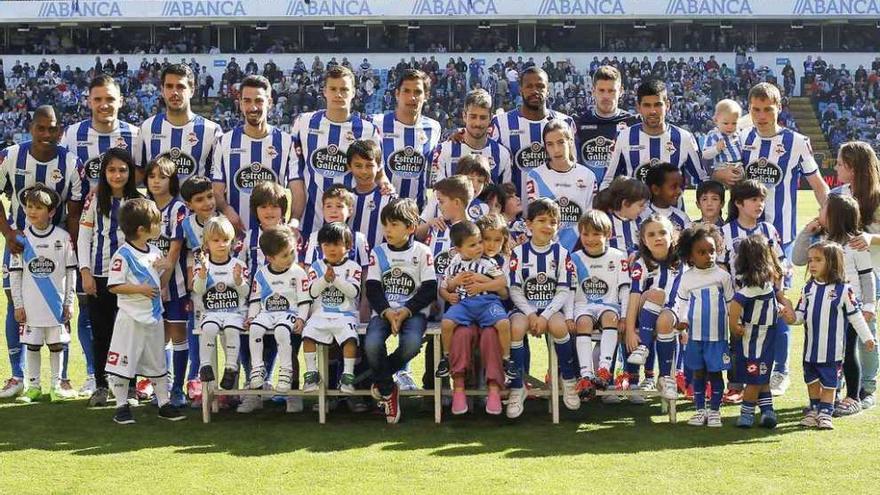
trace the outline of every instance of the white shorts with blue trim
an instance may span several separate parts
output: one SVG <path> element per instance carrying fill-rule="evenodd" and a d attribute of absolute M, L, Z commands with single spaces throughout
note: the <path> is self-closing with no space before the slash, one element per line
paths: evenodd
<path fill-rule="evenodd" d="M 610 311 L 619 319 L 620 317 L 621 309 L 619 305 L 602 303 L 576 302 L 574 308 L 573 313 L 575 321 L 584 316 L 590 317 L 594 323 L 598 323 L 603 314 Z"/>
<path fill-rule="evenodd" d="M 37 346 L 69 343 L 71 339 L 69 331 L 66 325 L 59 325 L 43 327 L 25 325 L 23 332 L 20 338 L 21 344 L 33 346 Z"/>
<path fill-rule="evenodd" d="M 311 318 L 307 321 L 303 331 L 302 338 L 307 338 L 322 344 L 328 345 L 334 341 L 341 345 L 348 340 L 352 339 L 357 343 L 358 339 L 357 328 L 357 320 L 351 316 L 341 315 L 338 317 L 316 316 Z"/>

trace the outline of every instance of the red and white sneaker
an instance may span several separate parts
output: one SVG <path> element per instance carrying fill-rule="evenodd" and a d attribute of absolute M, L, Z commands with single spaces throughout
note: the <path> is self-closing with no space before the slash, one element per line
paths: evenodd
<path fill-rule="evenodd" d="M 202 382 L 197 379 L 187 381 L 186 387 L 187 395 L 190 400 L 191 407 L 196 408 L 200 408 L 202 400 Z"/>
<path fill-rule="evenodd" d="M 595 391 L 595 387 L 593 383 L 590 379 L 591 378 L 583 377 L 578 380 L 576 386 L 576 390 L 580 398 L 585 401 L 589 400 L 594 395 Z"/>
<path fill-rule="evenodd" d="M 607 367 L 600 366 L 596 372 L 596 376 L 594 382 L 595 386 L 600 389 L 605 389 L 613 382 L 614 378 Z"/>
<path fill-rule="evenodd" d="M 723 396 L 722 401 L 725 404 L 740 404 L 743 399 L 741 390 L 732 389 L 728 389 Z"/>
<path fill-rule="evenodd" d="M 23 380 L 14 377 L 7 380 L 4 385 L 0 391 L 0 398 L 11 398 L 16 397 L 21 394 L 24 389 Z"/>
<path fill-rule="evenodd" d="M 151 380 L 147 378 L 143 378 L 137 382 L 136 388 L 137 398 L 138 401 L 149 400 L 153 393 L 153 388 Z"/>
<path fill-rule="evenodd" d="M 614 381 L 615 388 L 618 390 L 628 390 L 630 387 L 629 374 L 625 372 L 621 372 L 623 373 L 618 374 Z"/>
<path fill-rule="evenodd" d="M 687 395 L 688 393 L 688 385 L 686 381 L 685 376 L 683 371 L 677 371 L 675 377 L 676 383 L 679 393 Z M 692 393 L 689 395 L 692 396 Z"/>
<path fill-rule="evenodd" d="M 394 424 L 398 423 L 401 415 L 401 412 L 399 406 L 399 394 L 397 385 L 394 385 L 391 393 L 388 397 L 383 397 L 383 402 L 386 422 L 389 424 Z"/>

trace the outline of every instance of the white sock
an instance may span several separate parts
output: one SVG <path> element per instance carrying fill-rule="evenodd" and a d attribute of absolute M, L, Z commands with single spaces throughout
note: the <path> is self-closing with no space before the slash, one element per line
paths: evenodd
<path fill-rule="evenodd" d="M 223 332 L 225 336 L 225 341 L 224 345 L 225 353 L 225 365 L 226 369 L 238 369 L 238 360 L 240 348 L 240 334 L 238 329 L 232 328 L 226 328 Z"/>
<path fill-rule="evenodd" d="M 60 349 L 59 351 L 50 351 L 49 355 L 50 359 L 50 372 L 51 382 L 53 387 L 60 382 L 60 374 L 62 362 L 63 353 Z"/>
<path fill-rule="evenodd" d="M 263 328 L 252 325 L 251 326 L 248 337 L 249 341 L 250 355 L 252 369 L 263 368 L 264 366 L 263 355 L 265 330 Z"/>
<path fill-rule="evenodd" d="M 318 370 L 317 361 L 317 352 L 304 352 L 304 357 L 306 366 L 306 370 L 310 372 L 315 372 Z"/>
<path fill-rule="evenodd" d="M 108 379 L 115 398 L 117 408 L 122 407 L 127 405 L 128 392 L 129 388 L 130 380 L 116 376 L 109 376 Z"/>
<path fill-rule="evenodd" d="M 618 343 L 618 333 L 616 329 L 603 329 L 601 334 L 600 349 L 600 367 L 610 368 L 610 365 L 613 355 Z"/>
<path fill-rule="evenodd" d="M 199 337 L 199 351 L 200 367 L 209 366 L 212 364 L 213 357 L 216 345 L 216 334 L 210 333 L 203 328 L 202 333 Z"/>
<path fill-rule="evenodd" d="M 279 368 L 286 371 L 291 372 L 293 368 L 293 360 L 291 338 L 291 331 L 282 326 L 277 326 L 274 333 L 278 349 L 277 353 L 278 357 Z"/>
<path fill-rule="evenodd" d="M 592 339 L 590 335 L 577 335 L 576 340 L 576 349 L 582 377 L 584 377 L 594 372 Z"/>
<path fill-rule="evenodd" d="M 152 384 L 154 392 L 157 398 L 157 403 L 159 407 L 160 407 L 169 402 L 168 377 L 167 375 L 160 377 L 151 379 Z"/>
<path fill-rule="evenodd" d="M 41 358 L 41 353 L 39 349 L 35 351 L 31 350 L 28 348 L 26 353 L 28 386 L 39 388 L 40 384 Z"/>
<path fill-rule="evenodd" d="M 343 373 L 350 374 L 354 374 L 354 370 L 356 362 L 356 358 L 344 358 L 343 361 L 344 362 L 343 367 Z"/>

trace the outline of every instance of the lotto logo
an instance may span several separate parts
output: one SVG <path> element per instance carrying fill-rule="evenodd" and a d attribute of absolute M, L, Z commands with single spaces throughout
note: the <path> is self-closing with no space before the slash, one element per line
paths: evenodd
<path fill-rule="evenodd" d="M 642 269 L 638 264 L 631 269 L 630 273 L 633 280 L 640 280 L 642 276 Z"/>
<path fill-rule="evenodd" d="M 107 364 L 110 365 L 117 365 L 119 361 L 119 354 L 116 352 L 109 352 L 108 355 L 107 360 Z"/>
<path fill-rule="evenodd" d="M 117 258 L 113 260 L 111 267 L 111 271 L 116 272 L 118 272 L 122 270 L 122 260 L 119 258 Z"/>

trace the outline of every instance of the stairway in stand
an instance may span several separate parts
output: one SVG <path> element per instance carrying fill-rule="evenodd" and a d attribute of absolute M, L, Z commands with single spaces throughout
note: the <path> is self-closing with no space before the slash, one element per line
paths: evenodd
<path fill-rule="evenodd" d="M 831 166 L 835 158 L 831 150 L 824 134 L 820 126 L 820 122 L 817 116 L 816 109 L 810 97 L 791 97 L 789 100 L 789 108 L 796 122 L 800 132 L 810 138 L 811 144 L 817 163 L 822 167 L 824 161 L 824 166 Z"/>

